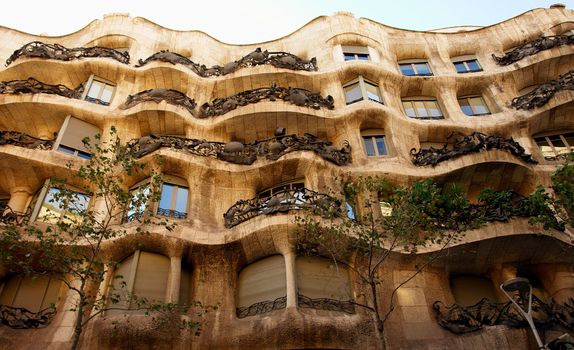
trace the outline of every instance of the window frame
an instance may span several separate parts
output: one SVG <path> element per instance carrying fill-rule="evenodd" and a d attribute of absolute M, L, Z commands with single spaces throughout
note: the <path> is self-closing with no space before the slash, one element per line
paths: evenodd
<path fill-rule="evenodd" d="M 59 285 L 54 286 L 56 293 L 55 301 L 49 304 L 57 308 L 62 299 L 63 293 L 63 282 L 57 275 L 51 274 L 36 274 L 31 276 L 23 274 L 16 274 L 14 275 L 9 275 L 4 277 L 0 283 L 0 297 L 7 290 L 6 285 L 13 279 L 18 279 L 16 288 L 10 304 L 1 304 L 15 308 L 23 308 L 31 312 L 36 313 L 42 312 L 44 310 L 51 308 L 51 306 L 49 306 L 42 308 L 50 291 L 52 283 L 59 283 Z M 39 310 L 30 310 L 22 306 L 14 306 L 14 304 L 22 287 L 25 278 L 29 278 L 33 279 L 46 277 L 47 281 L 39 305 Z"/>
<path fill-rule="evenodd" d="M 66 135 L 71 123 L 76 124 L 76 127 L 80 126 L 83 128 L 87 129 L 90 127 L 99 131 L 95 134 L 87 135 L 85 136 L 90 138 L 90 142 L 92 146 L 98 144 L 99 140 L 95 138 L 95 135 L 102 134 L 102 130 L 98 127 L 92 124 L 86 122 L 78 118 L 73 117 L 72 115 L 67 115 L 58 133 L 52 149 L 57 151 L 63 153 L 75 156 L 83 159 L 90 160 L 92 155 L 86 149 L 82 150 L 72 146 L 61 144 L 67 137 Z"/>
<path fill-rule="evenodd" d="M 366 156 L 370 158 L 375 157 L 386 157 L 390 155 L 390 153 L 386 135 L 385 136 L 384 130 L 380 129 L 365 129 L 360 131 L 362 142 L 363 150 Z M 375 155 L 368 155 L 367 145 L 365 141 L 366 138 L 370 138 L 373 145 Z M 380 154 L 378 146 L 376 141 L 378 137 L 382 137 L 384 146 L 386 153 L 384 154 Z"/>
<path fill-rule="evenodd" d="M 160 197 L 156 204 L 157 208 L 154 208 L 153 212 L 157 215 L 167 217 L 174 219 L 187 219 L 189 210 L 190 200 L 190 193 L 189 186 L 185 180 L 174 176 L 168 175 L 164 175 L 163 180 L 161 186 L 161 190 Z M 160 206 L 164 193 L 164 185 L 166 184 L 174 186 L 174 189 L 170 203 L 169 215 L 160 214 L 161 207 Z M 175 208 L 177 203 L 177 195 L 179 189 L 187 189 L 187 197 L 185 202 L 186 206 L 185 211 L 181 217 L 176 216 L 176 212 Z"/>
<path fill-rule="evenodd" d="M 484 98 L 480 95 L 467 95 L 469 96 L 465 96 L 457 97 L 457 100 L 461 109 L 461 110 L 465 115 L 470 117 L 474 116 L 478 116 L 478 117 L 487 115 L 491 115 L 492 113 L 489 107 Z M 482 106 L 489 112 L 486 113 L 475 113 L 475 109 L 471 103 L 470 104 L 471 99 L 478 99 L 482 102 Z M 473 113 L 471 114 L 467 114 L 462 107 L 461 102 L 462 100 L 466 100 L 467 103 Z"/>
<path fill-rule="evenodd" d="M 437 98 L 432 97 L 421 96 L 419 97 L 406 97 L 401 99 L 403 111 L 408 118 L 419 120 L 440 120 L 447 119 L 443 112 L 440 104 Z M 429 110 L 425 104 L 424 107 L 427 113 L 427 116 L 418 116 L 417 109 L 419 109 L 414 107 L 414 102 L 432 102 L 436 104 L 437 109 L 440 113 L 440 116 L 434 116 L 430 115 Z M 405 107 L 405 103 L 411 103 L 413 104 L 411 109 L 415 112 L 415 116 L 410 116 L 407 112 L 407 108 Z"/>
<path fill-rule="evenodd" d="M 434 73 L 432 68 L 428 60 L 426 59 L 410 59 L 406 60 L 401 60 L 397 62 L 400 74 L 404 76 L 411 77 L 416 76 L 423 77 L 434 76 Z M 416 67 L 417 64 L 425 64 L 429 72 L 429 74 L 423 74 L 419 73 L 417 68 Z M 410 66 L 412 70 L 415 74 L 409 75 L 404 73 L 402 67 L 405 66 Z"/>
<path fill-rule="evenodd" d="M 569 129 L 564 131 L 557 131 L 541 133 L 532 136 L 535 143 L 541 156 L 547 161 L 555 161 L 559 159 L 559 157 L 570 154 L 570 153 L 574 152 L 574 141 L 571 145 L 565 136 L 571 134 L 574 136 L 574 130 Z M 561 153 L 556 150 L 557 148 L 549 138 L 557 135 L 567 148 L 567 152 L 563 152 Z M 544 140 L 552 150 L 554 156 L 547 156 L 543 150 L 542 152 L 541 146 L 537 139 L 542 139 L 540 138 L 544 138 Z"/>
<path fill-rule="evenodd" d="M 49 192 L 52 188 L 58 189 L 58 187 L 53 185 L 51 179 L 46 179 L 42 187 L 38 193 L 37 198 L 33 198 L 36 196 L 32 196 L 28 204 L 31 204 L 35 199 L 34 207 L 31 214 L 30 218 L 30 222 L 37 221 L 43 217 L 39 217 L 40 213 L 45 202 L 47 196 Z M 88 198 L 88 202 L 86 210 L 89 210 L 93 204 L 92 202 L 92 198 L 78 189 L 70 185 L 64 185 L 67 191 L 71 191 L 77 194 L 85 196 Z M 55 223 L 50 220 L 43 220 L 41 221 L 48 224 Z M 61 215 L 53 218 L 59 220 L 63 219 Z M 63 214 L 67 211 L 63 210 L 61 214 Z"/>
<path fill-rule="evenodd" d="M 352 61 L 372 61 L 368 46 L 352 45 L 341 45 L 343 55 L 343 59 L 345 62 Z M 354 57 L 347 60 L 347 55 Z M 361 59 L 360 56 L 366 56 L 366 59 Z"/>
<path fill-rule="evenodd" d="M 350 81 L 349 81 L 342 85 L 343 89 L 343 93 L 345 98 L 346 105 L 350 105 L 358 102 L 365 101 L 370 101 L 384 105 L 384 100 L 379 85 L 369 80 L 365 79 L 359 75 L 358 77 Z M 346 89 L 354 85 L 358 85 L 361 93 L 361 98 L 356 100 L 348 101 Z M 377 94 L 379 101 L 373 99 L 369 97 L 369 93 L 367 88 L 367 84 L 372 86 L 376 88 Z"/>
<path fill-rule="evenodd" d="M 82 100 L 92 103 L 101 105 L 106 106 L 110 106 L 115 96 L 117 88 L 116 84 L 110 81 L 96 76 L 92 74 L 87 81 L 85 86 L 86 86 L 82 95 Z M 104 86 L 99 93 L 97 97 L 92 97 L 88 95 L 94 82 L 102 83 Z M 100 99 L 104 91 L 106 86 L 109 86 L 113 88 L 108 102 Z"/>
<path fill-rule="evenodd" d="M 452 56 L 451 61 L 455 70 L 458 74 L 462 74 L 475 73 L 484 71 L 484 70 L 477 57 L 473 55 L 463 55 L 465 56 L 461 56 L 453 57 Z M 469 66 L 468 62 L 473 62 L 471 61 L 475 61 L 476 65 L 480 68 L 477 70 L 471 69 Z M 459 71 L 457 68 L 456 64 L 460 64 L 461 62 L 465 68 L 465 71 Z"/>

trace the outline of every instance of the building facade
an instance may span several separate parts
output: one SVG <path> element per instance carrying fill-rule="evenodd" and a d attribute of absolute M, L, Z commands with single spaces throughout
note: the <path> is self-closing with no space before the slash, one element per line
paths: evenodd
<path fill-rule="evenodd" d="M 137 209 L 120 222 L 130 233 L 105 247 L 106 255 L 118 264 L 98 289 L 103 294 L 115 275 L 128 276 L 130 292 L 163 301 L 184 303 L 194 300 L 219 307 L 207 315 L 199 336 L 180 329 L 155 330 L 147 317 L 136 313 L 107 314 L 93 320 L 84 333 L 81 348 L 212 348 L 365 349 L 382 347 L 371 315 L 364 307 L 366 289 L 353 274 L 324 257 L 298 256 L 294 237 L 296 208 L 319 206 L 329 200 L 326 190 L 334 185 L 333 175 L 385 176 L 391 184 L 404 185 L 430 177 L 440 184 L 457 183 L 474 202 L 483 187 L 526 195 L 541 185 L 549 187 L 551 174 L 574 146 L 574 13 L 560 5 L 549 9 L 536 9 L 492 26 L 420 32 L 393 28 L 345 13 L 318 18 L 286 37 L 256 45 L 227 45 L 201 32 L 178 32 L 142 19 L 119 14 L 109 15 L 70 35 L 44 38 L 0 27 L 0 56 L 7 64 L 0 71 L 0 202 L 4 206 L 2 222 L 41 222 L 55 190 L 49 179 L 71 173 L 65 163 L 84 164 L 91 156 L 81 140 L 101 133 L 105 142 L 112 126 L 141 161 L 150 162 L 156 154 L 164 159 L 156 169 L 163 174 L 160 200 L 149 212 L 178 222 L 173 231 L 151 226 L 147 236 L 135 235 Z M 546 342 L 572 328 L 574 282 L 571 226 L 561 231 L 528 224 L 528 218 L 503 217 L 469 233 L 441 259 L 398 290 L 395 309 L 385 327 L 387 346 L 392 349 L 537 348 L 528 328 L 508 326 L 512 311 L 493 304 L 507 301 L 497 286 L 511 277 L 527 277 L 548 309 L 544 319 L 551 319 L 542 334 Z M 20 276 L 0 266 L 1 349 L 67 348 L 73 328 L 73 313 L 66 311 L 71 295 L 55 278 Z M 386 282 L 379 298 L 388 304 L 389 291 L 417 268 L 412 256 L 396 252 L 379 277 Z M 149 172 L 127 177 L 134 192 L 149 189 Z M 23 307 L 41 323 L 26 324 L 12 318 Z M 477 313 L 477 302 L 494 317 L 487 320 Z M 91 206 L 89 196 L 77 194 L 82 206 Z M 417 259 L 433 253 L 433 246 L 420 251 Z M 38 315 L 53 302 L 56 312 Z M 390 209 L 381 198 L 381 214 Z"/>

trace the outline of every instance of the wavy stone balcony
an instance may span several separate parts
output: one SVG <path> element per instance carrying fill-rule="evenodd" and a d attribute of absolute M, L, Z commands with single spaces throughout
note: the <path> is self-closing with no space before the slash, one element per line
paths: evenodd
<path fill-rule="evenodd" d="M 239 200 L 223 214 L 226 228 L 231 228 L 241 223 L 261 215 L 271 215 L 281 213 L 286 213 L 293 210 L 308 210 L 315 214 L 327 217 L 340 215 L 341 211 L 341 202 L 331 196 L 313 191 L 306 188 L 299 188 L 297 189 L 289 189 L 278 191 L 273 196 L 257 197 L 246 200 Z"/>

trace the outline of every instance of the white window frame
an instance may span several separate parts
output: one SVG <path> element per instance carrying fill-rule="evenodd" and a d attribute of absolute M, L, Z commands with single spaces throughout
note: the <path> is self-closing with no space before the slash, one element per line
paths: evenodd
<path fill-rule="evenodd" d="M 465 55 L 463 56 L 459 56 L 451 58 L 451 62 L 453 63 L 453 66 L 457 74 L 464 74 L 482 72 L 483 68 L 479 61 L 475 56 L 471 55 Z M 478 70 L 471 70 L 469 66 L 468 67 L 468 62 L 472 62 L 470 61 L 476 61 L 476 63 L 480 69 Z M 459 72 L 456 67 L 457 62 L 458 63 L 462 63 L 467 71 L 461 72 Z"/>
<path fill-rule="evenodd" d="M 369 80 L 365 79 L 361 76 L 358 77 L 344 84 L 343 85 L 343 92 L 345 99 L 346 105 L 348 105 L 363 101 L 370 101 L 378 103 L 384 105 L 384 102 L 379 85 Z M 347 95 L 345 89 L 346 89 L 354 85 L 358 85 L 360 89 L 361 93 L 361 99 L 350 101 L 347 100 Z M 379 97 L 379 101 L 369 98 L 368 89 L 367 91 L 366 83 L 376 88 L 378 97 Z"/>
<path fill-rule="evenodd" d="M 117 89 L 117 85 L 110 81 L 96 76 L 92 74 L 86 83 L 84 91 L 81 99 L 92 103 L 99 104 L 105 106 L 110 106 L 114 98 Z M 105 101 L 100 99 L 102 94 L 105 89 L 101 89 L 100 93 L 99 93 L 98 97 L 88 97 L 88 94 L 94 82 L 97 82 L 105 85 L 103 86 L 110 86 L 114 88 L 111 95 L 109 101 Z"/>
<path fill-rule="evenodd" d="M 471 96 L 466 96 L 458 97 L 457 100 L 461 109 L 465 115 L 470 116 L 481 116 L 490 115 L 491 113 L 490 109 L 487 104 L 483 97 L 479 95 L 469 95 Z M 472 103 L 470 103 L 471 99 L 479 99 L 482 105 L 487 111 L 486 113 L 477 113 L 474 108 Z M 462 109 L 461 101 L 466 101 L 467 103 L 470 107 L 472 111 L 472 114 L 466 114 Z"/>
<path fill-rule="evenodd" d="M 410 59 L 406 60 L 401 60 L 397 62 L 400 74 L 404 76 L 434 76 L 434 73 L 432 68 L 428 60 L 424 59 Z M 425 64 L 428 69 L 430 73 L 431 74 L 421 74 L 417 71 L 416 66 L 416 64 Z M 407 75 L 403 74 L 403 72 L 401 68 L 402 65 L 410 65 L 412 69 L 415 73 L 414 75 Z"/>
<path fill-rule="evenodd" d="M 161 216 L 168 217 L 175 219 L 186 219 L 189 213 L 190 195 L 190 191 L 187 182 L 183 179 L 174 176 L 168 175 L 163 175 L 163 180 L 161 186 L 161 191 L 160 198 L 156 204 L 157 208 L 154 208 L 154 213 Z M 174 186 L 174 189 L 170 203 L 170 215 L 168 216 L 159 213 L 161 199 L 163 195 L 163 188 L 164 184 L 166 184 Z M 175 209 L 178 191 L 181 187 L 187 189 L 186 209 L 185 213 L 185 217 L 181 218 L 176 218 L 172 213 Z"/>
<path fill-rule="evenodd" d="M 406 116 L 409 118 L 420 120 L 441 120 L 446 118 L 443 112 L 440 104 L 436 98 L 432 97 L 420 96 L 422 97 L 407 97 L 401 99 L 402 103 L 403 110 Z M 414 107 L 414 102 L 432 102 L 436 104 L 437 109 L 440 113 L 440 116 L 431 116 L 428 109 L 425 104 L 425 109 L 427 112 L 427 116 L 419 116 L 417 112 L 417 108 Z M 405 103 L 413 103 L 412 108 L 416 116 L 409 116 L 406 111 Z"/>
<path fill-rule="evenodd" d="M 30 217 L 30 222 L 33 222 L 39 219 L 38 216 L 44 204 L 47 195 L 50 189 L 58 187 L 53 185 L 51 179 L 46 179 L 43 186 L 40 190 Z M 92 205 L 92 198 L 78 189 L 74 187 L 69 185 L 65 185 L 66 189 L 74 192 L 81 195 L 88 197 L 88 205 L 87 209 L 89 210 Z M 31 202 L 35 199 L 32 197 L 29 202 Z M 45 221 L 46 223 L 50 223 L 50 221 Z"/>
<path fill-rule="evenodd" d="M 343 54 L 343 60 L 347 62 L 348 61 L 371 61 L 371 56 L 369 52 L 369 47 L 365 46 L 351 45 L 341 45 L 342 50 Z M 346 54 L 347 55 L 353 55 L 354 58 L 347 60 Z M 366 55 L 366 59 L 361 59 L 360 60 L 359 55 Z"/>
<path fill-rule="evenodd" d="M 385 136 L 384 130 L 380 129 L 366 129 L 361 131 L 361 138 L 364 152 L 366 156 L 370 158 L 373 157 L 384 157 L 389 156 L 390 152 L 386 135 Z M 382 137 L 385 146 L 386 154 L 380 154 L 376 142 L 376 138 Z M 370 138 L 373 145 L 374 150 L 375 154 L 373 155 L 369 155 L 367 149 L 365 138 Z"/>

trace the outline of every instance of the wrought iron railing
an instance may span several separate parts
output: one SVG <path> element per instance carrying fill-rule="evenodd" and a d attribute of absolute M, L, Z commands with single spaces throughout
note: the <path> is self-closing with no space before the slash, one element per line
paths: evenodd
<path fill-rule="evenodd" d="M 351 162 L 351 146 L 345 141 L 342 148 L 336 148 L 330 141 L 322 140 L 311 134 L 304 134 L 303 136 L 291 135 L 278 136 L 245 144 L 237 142 L 227 144 L 219 142 L 173 136 L 160 136 L 151 134 L 128 142 L 128 146 L 138 158 L 153 152 L 162 147 L 167 147 L 184 151 L 198 156 L 211 157 L 236 164 L 251 165 L 259 156 L 271 160 L 276 160 L 286 154 L 297 151 L 313 151 L 324 159 L 338 165 L 345 165 Z"/>
<path fill-rule="evenodd" d="M 13 328 L 20 329 L 41 328 L 47 326 L 51 321 L 56 313 L 56 309 L 52 307 L 47 308 L 35 313 L 23 308 L 12 307 L 4 305 L 0 305 L 0 324 Z"/>
<path fill-rule="evenodd" d="M 69 98 L 80 99 L 84 89 L 83 85 L 78 86 L 76 89 L 72 89 L 60 84 L 50 84 L 44 83 L 30 76 L 27 80 L 18 80 L 4 81 L 0 82 L 0 94 L 36 94 L 41 93 L 50 94 L 54 94 Z"/>
<path fill-rule="evenodd" d="M 487 135 L 479 132 L 474 132 L 469 135 L 453 132 L 448 136 L 446 141 L 442 148 L 431 147 L 427 149 L 420 148 L 418 151 L 413 147 L 410 152 L 412 161 L 416 166 L 434 166 L 442 162 L 468 154 L 476 153 L 492 149 L 498 149 L 509 153 L 525 162 L 533 164 L 539 163 L 531 157 L 519 143 L 510 138 L 504 138 L 500 136 Z M 452 138 L 454 142 L 449 142 Z"/>
<path fill-rule="evenodd" d="M 157 211 L 157 215 L 165 216 L 166 217 L 171 217 L 177 219 L 183 219 L 187 218 L 187 213 L 169 209 L 160 207 Z"/>
<path fill-rule="evenodd" d="M 14 225 L 27 224 L 30 218 L 31 212 L 31 207 L 25 212 L 19 212 L 15 211 L 11 208 L 10 208 L 6 202 L 0 202 L 0 225 Z"/>
<path fill-rule="evenodd" d="M 293 210 L 307 209 L 318 215 L 329 217 L 341 215 L 341 202 L 338 200 L 326 194 L 322 194 L 305 188 L 298 189 L 286 189 L 275 192 L 272 196 L 266 197 L 257 197 L 246 200 L 240 200 L 233 205 L 224 215 L 225 227 L 230 228 L 260 215 L 270 215 L 280 213 L 284 213 Z"/>
<path fill-rule="evenodd" d="M 86 101 L 97 104 L 107 106 L 111 105 L 110 104 L 110 102 L 101 100 L 101 99 L 96 98 L 88 96 L 87 96 L 83 99 Z"/>
<path fill-rule="evenodd" d="M 532 91 L 524 95 L 516 97 L 511 101 L 511 106 L 517 109 L 523 109 L 528 110 L 544 106 L 557 92 L 564 90 L 574 90 L 574 70 L 572 70 L 560 76 L 558 80 L 552 80 L 537 87 Z"/>
<path fill-rule="evenodd" d="M 287 297 L 283 296 L 271 301 L 265 301 L 256 303 L 246 307 L 240 307 L 236 309 L 236 313 L 238 318 L 242 318 L 268 313 L 272 311 L 286 308 L 286 303 Z"/>
<path fill-rule="evenodd" d="M 54 135 L 54 139 L 48 140 L 35 137 L 27 134 L 23 132 L 15 131 L 4 131 L 0 130 L 0 146 L 8 144 L 31 149 L 35 149 L 48 150 L 52 149 L 57 134 Z"/>
<path fill-rule="evenodd" d="M 163 101 L 170 104 L 180 106 L 188 110 L 193 115 L 195 115 L 195 110 L 196 104 L 195 100 L 191 98 L 179 91 L 171 89 L 156 88 L 143 91 L 133 95 L 129 95 L 125 102 L 118 108 L 123 109 L 128 109 L 144 102 L 152 102 L 159 103 Z"/>
<path fill-rule="evenodd" d="M 542 51 L 565 45 L 574 45 L 574 35 L 570 35 L 562 34 L 564 35 L 550 36 L 543 36 L 519 46 L 499 57 L 498 57 L 493 54 L 491 55 L 498 65 L 506 66 Z"/>
<path fill-rule="evenodd" d="M 323 310 L 341 312 L 351 314 L 355 314 L 355 303 L 351 300 L 345 300 L 347 301 L 325 298 L 310 298 L 301 294 L 298 294 L 298 306 L 302 308 L 311 308 L 319 310 Z"/>
<path fill-rule="evenodd" d="M 485 298 L 480 301 L 476 304 L 471 306 L 463 306 L 458 304 L 454 304 L 449 307 L 445 306 L 442 302 L 436 301 L 433 305 L 437 320 L 440 326 L 454 333 L 459 334 L 476 331 L 486 326 L 503 325 L 507 325 L 513 327 L 525 327 L 529 325 L 521 314 L 516 310 L 511 301 L 504 303 L 493 302 Z M 537 326 L 543 329 L 547 329 L 557 326 L 561 326 L 570 330 L 574 330 L 574 299 L 570 299 L 562 305 L 551 300 L 548 304 L 544 302 L 533 294 L 532 306 L 534 321 Z M 519 300 L 519 304 L 523 302 Z"/>

